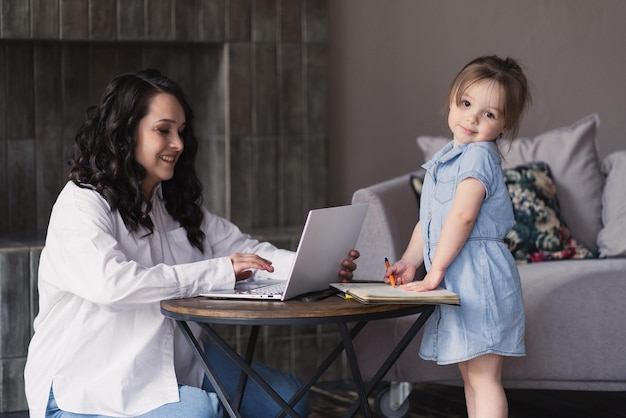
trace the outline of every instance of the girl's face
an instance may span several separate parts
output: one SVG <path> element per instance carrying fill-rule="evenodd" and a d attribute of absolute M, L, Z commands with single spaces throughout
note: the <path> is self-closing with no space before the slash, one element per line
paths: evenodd
<path fill-rule="evenodd" d="M 184 144 L 181 133 L 184 131 L 186 122 L 184 110 L 178 100 L 172 95 L 165 93 L 158 93 L 151 101 L 148 114 L 139 121 L 137 132 L 137 143 L 135 149 L 135 159 L 146 171 L 146 175 L 142 185 L 142 193 L 147 198 L 151 198 L 154 187 L 160 182 L 171 179 L 174 174 L 174 169 L 178 159 L 184 148 Z"/>
<path fill-rule="evenodd" d="M 449 127 L 453 135 L 455 145 L 477 142 L 487 142 L 496 140 L 505 130 L 503 108 L 504 110 L 504 93 L 502 87 L 497 83 L 491 80 L 482 80 L 472 85 L 464 92 L 459 104 L 452 96 L 448 119 Z"/>

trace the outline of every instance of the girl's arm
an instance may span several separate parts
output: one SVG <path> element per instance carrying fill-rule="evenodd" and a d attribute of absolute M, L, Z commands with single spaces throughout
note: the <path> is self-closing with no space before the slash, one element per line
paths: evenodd
<path fill-rule="evenodd" d="M 403 285 L 406 290 L 422 291 L 435 289 L 443 279 L 447 268 L 458 254 L 464 245 L 473 227 L 486 194 L 484 186 L 479 180 L 470 177 L 460 182 L 457 188 L 452 207 L 444 222 L 440 236 L 429 271 L 423 280 Z"/>
<path fill-rule="evenodd" d="M 390 282 L 389 276 L 393 274 L 396 284 L 403 284 L 411 282 L 413 279 L 418 266 L 422 264 L 423 260 L 423 239 L 421 233 L 421 221 L 418 221 L 414 229 L 409 243 L 401 259 L 396 262 L 386 270 L 385 274 L 384 281 L 388 283 Z"/>

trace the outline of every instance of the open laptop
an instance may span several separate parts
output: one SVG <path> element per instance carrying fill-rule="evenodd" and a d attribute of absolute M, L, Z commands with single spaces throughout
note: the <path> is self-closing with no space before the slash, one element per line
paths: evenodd
<path fill-rule="evenodd" d="M 277 279 L 253 278 L 237 282 L 234 289 L 211 291 L 200 295 L 205 296 L 226 299 L 242 299 L 287 300 L 307 293 L 329 289 L 329 284 L 340 281 L 338 273 L 341 268 L 341 263 L 348 255 L 349 251 L 355 247 L 367 212 L 368 204 L 358 204 L 310 210 L 298 245 L 295 258 L 288 277 Z"/>

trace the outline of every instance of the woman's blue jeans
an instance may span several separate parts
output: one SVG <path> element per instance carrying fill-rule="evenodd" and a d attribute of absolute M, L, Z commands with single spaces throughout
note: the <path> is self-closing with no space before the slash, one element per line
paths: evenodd
<path fill-rule="evenodd" d="M 224 410 L 208 379 L 205 377 L 202 389 L 179 385 L 180 402 L 166 404 L 140 416 L 142 418 L 170 418 L 174 417 L 197 418 L 221 417 L 225 415 Z M 240 410 L 242 417 L 260 418 L 277 416 L 281 409 L 254 381 L 248 379 L 245 393 Z M 208 344 L 205 348 L 207 356 L 215 370 L 226 391 L 234 398 L 240 375 L 240 368 L 217 347 Z M 300 381 L 291 374 L 279 371 L 261 364 L 255 363 L 253 367 L 284 400 L 288 401 L 300 386 Z M 49 401 L 46 413 L 46 418 L 112 418 L 98 415 L 77 414 L 63 411 L 58 408 L 51 388 Z M 308 396 L 305 395 L 294 409 L 301 417 L 306 417 L 308 413 Z"/>

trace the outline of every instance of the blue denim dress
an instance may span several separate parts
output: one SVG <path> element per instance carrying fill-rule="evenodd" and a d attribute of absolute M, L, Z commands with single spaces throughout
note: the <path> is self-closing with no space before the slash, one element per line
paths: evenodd
<path fill-rule="evenodd" d="M 422 358 L 435 361 L 439 364 L 457 363 L 490 353 L 506 356 L 525 356 L 524 334 L 525 322 L 519 273 L 515 261 L 503 240 L 515 222 L 511 202 L 503 177 L 498 150 L 494 142 L 463 144 L 456 147 L 450 142 L 422 167 L 427 170 L 422 191 L 420 209 L 421 231 L 424 242 L 424 261 L 426 269 L 430 269 L 443 224 L 451 208 L 458 182 L 470 177 L 479 180 L 487 191 L 474 226 L 465 245 L 447 269 L 442 286 L 460 295 L 461 306 L 438 306 L 426 324 L 419 354 Z"/>

